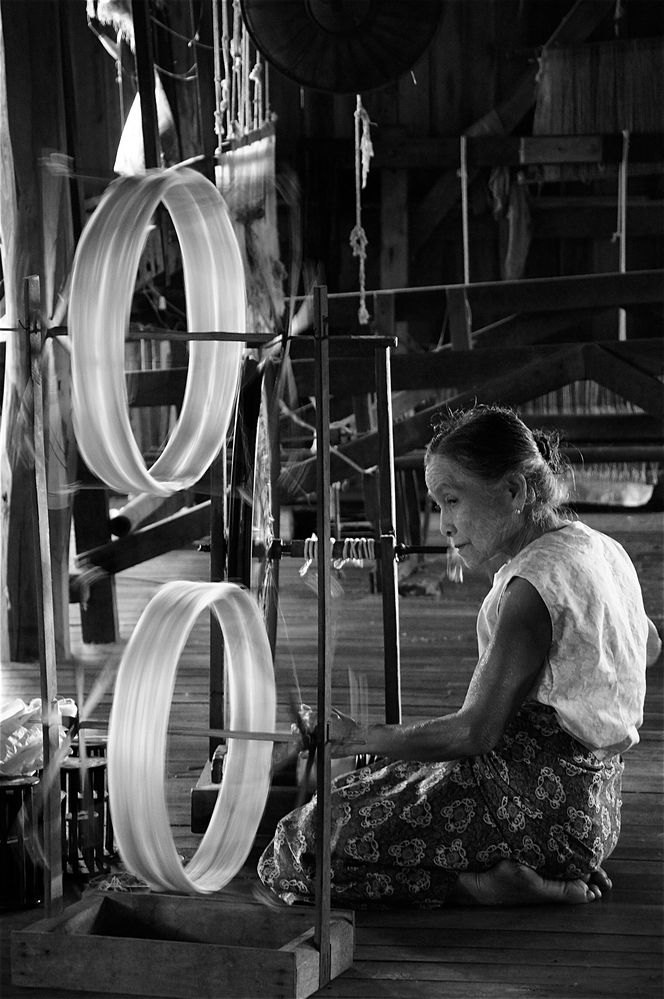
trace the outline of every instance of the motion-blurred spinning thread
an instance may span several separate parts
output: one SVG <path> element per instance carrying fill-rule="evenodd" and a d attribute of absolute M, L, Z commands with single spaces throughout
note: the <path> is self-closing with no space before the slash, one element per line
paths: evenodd
<path fill-rule="evenodd" d="M 192 169 L 160 170 L 116 180 L 108 187 L 78 244 L 73 270 L 68 322 L 72 348 L 72 384 L 74 427 L 79 447 L 89 468 L 107 485 L 121 493 L 147 493 L 164 496 L 193 485 L 208 468 L 226 435 L 237 394 L 243 343 L 227 341 L 190 341 L 187 383 L 180 417 L 162 453 L 148 471 L 131 429 L 124 366 L 124 344 L 137 270 L 153 213 L 162 200 L 170 215 L 181 246 L 189 328 L 198 331 L 245 331 L 245 279 L 239 247 L 223 199 L 213 184 Z"/>
<path fill-rule="evenodd" d="M 128 869 L 155 890 L 202 894 L 220 890 L 236 875 L 249 853 L 268 795 L 273 744 L 268 741 L 230 739 L 224 770 L 224 776 L 209 826 L 194 856 L 184 868 L 178 856 L 169 823 L 164 776 L 167 729 L 178 661 L 197 616 L 211 607 L 223 630 L 230 709 L 229 727 L 234 730 L 274 731 L 276 697 L 271 651 L 262 617 L 255 600 L 247 591 L 231 583 L 175 582 L 164 585 L 147 605 L 129 641 L 120 665 L 109 726 L 108 757 L 109 799 L 118 849 Z"/>

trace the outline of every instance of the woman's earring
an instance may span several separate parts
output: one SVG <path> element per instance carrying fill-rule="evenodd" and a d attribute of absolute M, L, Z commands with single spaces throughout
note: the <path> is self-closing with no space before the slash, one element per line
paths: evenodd
<path fill-rule="evenodd" d="M 516 515 L 520 515 L 521 513 L 521 508 L 517 508 L 515 511 Z"/>

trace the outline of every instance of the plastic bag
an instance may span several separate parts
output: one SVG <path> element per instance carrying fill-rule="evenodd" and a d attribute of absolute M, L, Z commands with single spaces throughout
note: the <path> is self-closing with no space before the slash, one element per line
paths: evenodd
<path fill-rule="evenodd" d="M 41 699 L 35 698 L 28 704 L 18 698 L 0 701 L 0 776 L 5 777 L 31 776 L 43 767 L 43 736 Z M 65 728 L 60 725 L 59 732 L 59 743 L 61 746 L 67 734 Z"/>

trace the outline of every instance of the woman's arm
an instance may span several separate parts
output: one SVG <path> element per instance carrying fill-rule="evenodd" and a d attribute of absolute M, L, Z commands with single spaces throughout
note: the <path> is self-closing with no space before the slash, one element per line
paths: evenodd
<path fill-rule="evenodd" d="M 646 652 L 646 666 L 649 667 L 655 664 L 659 659 L 662 653 L 662 643 L 656 627 L 652 621 L 648 617 L 648 634 Z"/>
<path fill-rule="evenodd" d="M 507 585 L 502 598 L 496 631 L 490 644 L 473 673 L 462 708 L 455 713 L 408 725 L 372 725 L 364 729 L 346 718 L 334 719 L 330 727 L 333 757 L 364 753 L 399 759 L 441 761 L 488 752 L 497 742 L 510 719 L 523 702 L 541 670 L 552 641 L 551 622 L 547 608 L 535 588 L 524 579 L 515 576 Z"/>

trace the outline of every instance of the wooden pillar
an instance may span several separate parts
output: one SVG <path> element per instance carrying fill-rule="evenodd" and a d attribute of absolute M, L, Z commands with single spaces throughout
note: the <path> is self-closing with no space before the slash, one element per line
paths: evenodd
<path fill-rule="evenodd" d="M 331 782 L 331 756 L 327 730 L 331 711 L 331 668 L 332 656 L 330 511 L 329 342 L 327 302 L 327 293 L 325 287 L 315 286 L 314 291 L 314 307 L 317 453 L 316 458 L 317 480 L 318 588 L 318 607 L 317 792 L 316 833 L 316 916 L 313 940 L 319 952 L 319 988 L 331 980 L 330 918 L 331 913 L 330 858 L 331 822 L 330 792 Z"/>
<path fill-rule="evenodd" d="M 74 529 L 77 555 L 111 542 L 111 537 L 107 491 L 103 484 L 94 479 L 81 456 L 78 455 L 77 479 L 83 487 L 75 494 L 73 502 Z M 113 643 L 119 639 L 119 627 L 116 602 L 115 582 L 113 576 L 107 575 L 95 580 L 90 586 L 85 600 L 81 602 L 82 641 L 90 643 Z"/>
<path fill-rule="evenodd" d="M 389 348 L 376 349 L 375 358 L 377 396 L 378 456 L 380 505 L 380 557 L 384 647 L 385 715 L 387 724 L 395 724 L 401 722 L 401 700 L 398 584 L 398 569 L 396 561 L 396 510 L 392 423 L 391 386 Z"/>
<path fill-rule="evenodd" d="M 228 577 L 228 555 L 227 532 L 228 519 L 226 499 L 227 473 L 226 468 L 227 450 L 224 442 L 219 454 L 212 463 L 210 470 L 210 582 L 224 582 Z M 224 642 L 222 629 L 216 614 L 210 613 L 209 617 L 210 637 L 210 665 L 209 720 L 211 729 L 221 729 L 225 727 L 225 704 L 226 698 L 224 660 Z M 209 754 L 210 760 L 215 750 L 222 740 L 211 736 L 209 743 Z"/>
<path fill-rule="evenodd" d="M 161 153 L 155 91 L 154 62 L 149 0 L 132 0 L 136 69 L 141 109 L 141 118 L 145 168 L 149 169 L 161 166 Z"/>

